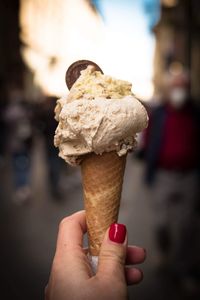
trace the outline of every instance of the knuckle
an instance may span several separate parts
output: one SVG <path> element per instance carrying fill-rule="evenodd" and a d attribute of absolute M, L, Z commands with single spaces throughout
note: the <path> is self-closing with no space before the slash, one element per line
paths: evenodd
<path fill-rule="evenodd" d="M 68 217 L 66 217 L 60 221 L 59 228 L 60 229 L 65 225 L 68 220 Z"/>
<path fill-rule="evenodd" d="M 105 261 L 105 260 L 108 261 L 112 261 L 120 265 L 124 265 L 125 261 L 124 254 L 122 251 L 116 251 L 116 249 L 106 249 L 102 251 L 101 255 L 101 259 Z"/>
<path fill-rule="evenodd" d="M 59 228 L 60 229 L 70 222 L 72 222 L 73 218 L 72 216 L 68 216 L 64 218 L 60 221 Z"/>
<path fill-rule="evenodd" d="M 74 224 L 72 223 L 77 223 L 79 220 L 79 214 L 84 212 L 85 211 L 80 211 L 78 212 L 77 212 L 71 215 L 65 217 L 61 220 L 59 225 L 59 229 L 65 226 L 67 225 L 65 224 L 69 225 L 70 223 Z"/>

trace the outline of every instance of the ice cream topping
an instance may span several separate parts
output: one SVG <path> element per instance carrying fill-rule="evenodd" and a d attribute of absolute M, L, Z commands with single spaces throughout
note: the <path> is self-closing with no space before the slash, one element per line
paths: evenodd
<path fill-rule="evenodd" d="M 72 165 L 79 164 L 87 153 L 95 152 L 97 154 L 101 154 L 104 152 L 116 151 L 119 156 L 125 155 L 128 151 L 133 149 L 135 145 L 135 140 L 136 134 L 144 129 L 148 123 L 148 118 L 146 110 L 139 100 L 136 99 L 131 91 L 132 85 L 128 82 L 115 79 L 109 76 L 104 75 L 100 72 L 95 70 L 92 66 L 88 66 L 85 70 L 81 71 L 81 75 L 76 81 L 72 87 L 67 97 L 58 100 L 55 110 L 56 119 L 59 123 L 56 131 L 54 140 L 55 146 L 59 147 L 59 156 Z"/>

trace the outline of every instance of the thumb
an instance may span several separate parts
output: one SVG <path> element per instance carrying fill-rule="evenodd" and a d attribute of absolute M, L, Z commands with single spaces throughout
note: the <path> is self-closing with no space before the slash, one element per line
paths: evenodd
<path fill-rule="evenodd" d="M 124 281 L 125 279 L 124 269 L 126 257 L 127 241 L 127 233 L 126 226 L 122 224 L 114 223 L 109 228 L 106 233 L 103 241 L 102 244 L 100 252 L 99 257 L 98 271 L 97 272 L 100 277 L 102 273 L 103 277 L 108 276 L 111 278 L 114 276 L 117 280 L 116 276 L 120 280 Z"/>

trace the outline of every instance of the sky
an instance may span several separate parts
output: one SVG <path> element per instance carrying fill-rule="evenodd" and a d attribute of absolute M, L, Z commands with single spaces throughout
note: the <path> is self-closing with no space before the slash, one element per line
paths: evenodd
<path fill-rule="evenodd" d="M 117 22 L 121 21 L 121 11 L 124 11 L 129 12 L 126 19 L 132 19 L 136 11 L 140 11 L 144 18 L 146 23 L 149 28 L 150 29 L 157 21 L 159 17 L 159 6 L 160 0 L 122 0 L 124 1 L 118 0 L 92 0 L 92 2 L 98 11 L 102 16 L 103 17 L 105 22 L 108 23 L 112 22 L 115 18 L 115 11 L 118 10 L 118 20 L 115 21 Z"/>
<path fill-rule="evenodd" d="M 113 47 L 111 47 L 109 55 L 110 59 L 110 64 L 114 64 L 116 63 L 114 72 L 124 77 L 124 78 L 133 82 L 133 91 L 135 86 L 135 92 L 140 96 L 148 100 L 153 92 L 152 80 L 153 72 L 153 61 L 155 42 L 152 31 L 152 27 L 155 25 L 159 18 L 159 0 L 93 0 L 93 3 L 100 14 L 107 29 L 107 39 L 112 41 Z M 116 50 L 114 55 L 112 57 L 112 52 Z"/>

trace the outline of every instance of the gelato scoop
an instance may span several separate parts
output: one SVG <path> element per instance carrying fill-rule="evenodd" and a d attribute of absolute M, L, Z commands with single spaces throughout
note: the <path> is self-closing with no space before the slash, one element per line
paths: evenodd
<path fill-rule="evenodd" d="M 147 126 L 148 118 L 146 110 L 139 100 L 134 96 L 131 90 L 132 85 L 129 82 L 115 79 L 100 72 L 95 70 L 94 66 L 89 65 L 86 69 L 81 71 L 81 75 L 72 86 L 70 91 L 66 98 L 62 98 L 58 100 L 55 110 L 56 118 L 59 123 L 56 132 L 54 141 L 56 146 L 59 147 L 59 155 L 67 162 L 72 165 L 80 164 L 86 154 L 91 153 L 101 154 L 105 152 L 115 151 L 120 156 L 125 155 L 128 151 L 133 149 L 135 145 L 135 138 L 137 133 L 141 131 Z"/>

